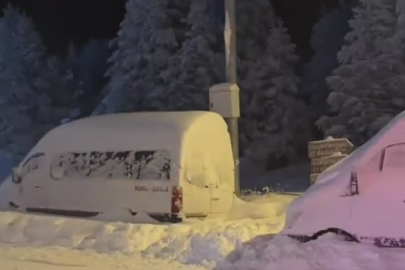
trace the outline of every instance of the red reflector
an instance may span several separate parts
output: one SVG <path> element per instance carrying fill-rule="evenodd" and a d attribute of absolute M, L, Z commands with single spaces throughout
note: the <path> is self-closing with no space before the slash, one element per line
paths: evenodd
<path fill-rule="evenodd" d="M 182 188 L 177 186 L 173 186 L 175 187 L 172 187 L 171 207 L 171 213 L 174 214 L 178 214 L 182 211 L 183 205 L 183 197 Z"/>

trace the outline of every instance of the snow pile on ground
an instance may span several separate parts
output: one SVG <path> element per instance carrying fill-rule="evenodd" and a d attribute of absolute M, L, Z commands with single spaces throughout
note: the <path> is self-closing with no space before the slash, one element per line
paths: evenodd
<path fill-rule="evenodd" d="M 181 264 L 180 262 L 143 256 L 137 253 L 133 254 L 113 253 L 107 254 L 97 253 L 93 250 L 76 250 L 60 247 L 20 247 L 0 244 L 0 263 L 2 270 L 75 270 L 79 269 L 86 270 L 159 270 L 163 269 L 172 270 L 297 270 L 403 270 L 405 261 L 405 251 L 400 249 L 380 249 L 376 247 L 339 241 L 333 236 L 327 235 L 315 241 L 303 244 L 286 237 L 274 237 L 266 234 L 265 236 L 258 236 L 244 244 L 240 245 L 216 266 L 208 265 L 200 266 Z"/>
<path fill-rule="evenodd" d="M 259 235 L 272 234 L 279 232 L 283 227 L 285 215 L 285 207 L 296 197 L 290 196 L 272 195 L 266 200 L 257 203 L 253 202 L 248 203 L 241 201 L 237 201 L 227 220 L 188 221 L 181 224 L 136 224 L 116 222 L 103 222 L 99 221 L 25 214 L 10 212 L 0 213 L 0 243 L 9 245 L 42 247 L 57 246 L 73 249 L 84 250 L 91 250 L 101 253 L 118 253 L 128 255 L 139 255 L 147 259 L 154 258 L 172 261 L 188 265 L 199 265 L 211 268 L 239 245 Z"/>
<path fill-rule="evenodd" d="M 234 205 L 229 214 L 227 219 L 265 219 L 271 217 L 285 217 L 285 213 L 287 209 L 287 206 L 298 196 L 292 195 L 283 195 L 270 193 L 268 194 L 259 196 L 257 195 L 252 195 L 242 196 L 242 200 L 237 198 L 236 197 Z M 284 220 L 279 221 L 284 225 Z"/>
<path fill-rule="evenodd" d="M 0 260 L 1 270 L 163 270 L 206 270 L 206 268 L 189 265 L 185 265 L 175 262 L 169 262 L 156 259 L 146 259 L 136 254 L 130 256 L 118 253 L 110 254 L 101 254 L 90 250 L 84 251 L 75 250 L 59 247 L 15 247 L 0 245 Z"/>
<path fill-rule="evenodd" d="M 343 270 L 404 270 L 405 254 L 404 250 L 382 249 L 375 247 L 340 241 L 334 235 L 325 235 L 317 240 L 303 244 L 291 239 L 287 237 L 275 237 L 273 240 L 271 236 L 259 236 L 240 246 L 213 269 L 217 270 Z"/>

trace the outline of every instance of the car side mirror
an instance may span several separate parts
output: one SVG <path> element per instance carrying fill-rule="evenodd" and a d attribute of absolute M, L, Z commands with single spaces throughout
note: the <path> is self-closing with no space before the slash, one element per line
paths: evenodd
<path fill-rule="evenodd" d="M 12 167 L 12 182 L 16 184 L 20 184 L 22 182 L 22 178 L 19 172 L 19 168 L 18 167 L 14 167 L 13 169 Z"/>

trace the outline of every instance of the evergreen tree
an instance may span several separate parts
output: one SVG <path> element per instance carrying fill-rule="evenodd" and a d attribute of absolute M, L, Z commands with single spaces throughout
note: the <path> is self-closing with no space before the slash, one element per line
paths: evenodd
<path fill-rule="evenodd" d="M 190 9 L 186 21 L 187 30 L 185 35 L 186 39 L 178 53 L 171 58 L 171 68 L 165 77 L 166 84 L 168 91 L 167 110 L 209 110 L 208 101 L 209 94 L 208 89 L 213 85 L 217 83 L 223 82 L 224 59 L 221 50 L 221 42 L 216 34 L 215 25 L 212 21 L 209 15 L 210 9 L 209 3 L 205 0 L 191 0 Z"/>
<path fill-rule="evenodd" d="M 251 99 L 253 98 L 253 94 L 256 89 L 260 89 L 264 90 L 270 84 L 271 78 L 269 77 L 263 80 L 257 81 L 257 63 L 262 60 L 266 50 L 266 42 L 276 21 L 273 8 L 270 1 L 264 0 L 240 0 L 236 2 L 237 31 L 236 35 L 237 41 L 237 60 L 238 84 L 240 89 L 241 115 L 240 127 L 241 153 L 243 156 L 246 146 L 251 143 L 249 133 L 250 135 L 249 125 L 245 125 L 250 121 L 255 121 L 255 119 L 249 119 L 248 107 Z"/>
<path fill-rule="evenodd" d="M 112 67 L 107 71 L 107 75 L 110 79 L 109 92 L 103 102 L 107 112 L 134 110 L 158 110 L 164 107 L 167 97 L 164 82 L 164 75 L 170 67 L 170 59 L 179 49 L 184 39 L 185 29 L 182 20 L 187 12 L 188 1 L 175 0 L 171 1 L 162 0 L 152 1 L 129 0 L 126 5 L 126 14 L 117 37 L 112 44 L 116 48 L 110 60 Z"/>
<path fill-rule="evenodd" d="M 395 0 L 361 0 L 359 6 L 353 9 L 354 17 L 350 22 L 351 31 L 345 37 L 346 43 L 338 54 L 339 66 L 327 80 L 331 92 L 328 98 L 328 103 L 335 115 L 321 117 L 318 123 L 327 135 L 342 137 L 347 137 L 356 144 L 361 144 L 372 136 L 394 116 L 405 108 L 405 98 L 403 90 L 405 86 L 405 68 L 402 60 L 403 54 L 395 34 L 396 30 Z"/>
<path fill-rule="evenodd" d="M 241 153 L 261 164 L 279 166 L 288 164 L 303 154 L 309 137 L 308 121 L 304 104 L 297 99 L 297 87 L 298 79 L 295 73 L 295 67 L 298 61 L 294 46 L 291 42 L 286 30 L 281 22 L 276 18 L 270 1 L 264 0 L 241 0 L 236 2 L 237 32 L 238 83 L 241 90 L 241 118 L 240 125 Z M 221 10 L 217 5 L 217 9 L 224 13 L 223 4 Z M 299 138 L 295 137 L 298 132 L 301 136 Z"/>
<path fill-rule="evenodd" d="M 48 87 L 48 83 L 43 76 L 45 55 L 45 49 L 31 19 L 17 9 L 10 5 L 4 10 L 4 14 L 0 21 L 0 86 L 2 90 L 0 93 L 1 108 L 0 119 L 0 147 L 12 154 L 16 160 L 22 157 L 38 139 L 48 127 L 49 119 L 52 115 L 50 111 L 51 100 L 47 95 Z"/>
<path fill-rule="evenodd" d="M 255 83 L 250 90 L 250 98 L 247 102 L 243 121 L 246 131 L 245 136 L 247 136 L 248 142 L 246 148 L 246 152 L 247 156 L 257 161 L 264 161 L 270 163 L 278 162 L 283 159 L 288 161 L 287 163 L 295 161 L 302 155 L 309 137 L 308 120 L 306 116 L 306 110 L 305 106 L 297 97 L 298 92 L 297 88 L 298 78 L 295 73 L 295 67 L 299 59 L 295 51 L 295 47 L 292 43 L 286 29 L 280 20 L 271 28 L 271 32 L 266 41 L 265 52 L 261 55 L 261 59 L 257 61 L 251 67 L 252 71 L 250 80 Z"/>
<path fill-rule="evenodd" d="M 400 42 L 401 50 L 404 52 L 403 55 L 402 61 L 405 62 L 405 0 L 397 0 L 396 6 L 397 24 L 396 34 L 399 44 Z"/>
<path fill-rule="evenodd" d="M 404 31 L 405 23 L 405 0 L 397 0 L 396 5 L 397 22 L 398 30 L 401 36 L 404 35 L 405 35 Z"/>
<path fill-rule="evenodd" d="M 120 25 L 120 29 L 117 34 L 117 37 L 110 42 L 110 47 L 114 49 L 112 56 L 107 60 L 111 63 L 111 67 L 107 70 L 106 75 L 109 79 L 109 83 L 107 87 L 107 93 L 95 111 L 96 114 L 104 113 L 108 113 L 127 110 L 129 106 L 138 108 L 137 104 L 129 104 L 128 100 L 132 97 L 136 98 L 136 94 L 141 90 L 135 91 L 134 83 L 137 78 L 137 73 L 144 65 L 144 61 L 140 52 L 140 48 L 145 46 L 141 37 L 143 30 L 142 25 L 147 16 L 140 7 L 139 1 L 135 0 L 128 0 L 126 4 L 126 13 L 124 18 Z"/>
<path fill-rule="evenodd" d="M 104 75 L 109 66 L 107 61 L 110 54 L 110 51 L 108 47 L 108 41 L 104 40 L 91 39 L 78 50 L 73 43 L 68 45 L 68 53 L 65 60 L 65 71 L 71 74 L 74 85 L 69 86 L 74 88 L 74 111 L 80 111 L 80 115 L 88 115 L 93 109 L 95 105 L 99 102 L 98 98 L 101 94 L 101 90 L 106 82 Z"/>
<path fill-rule="evenodd" d="M 305 65 L 300 85 L 301 95 L 309 96 L 310 102 L 310 107 L 311 118 L 317 119 L 328 111 L 328 107 L 326 101 L 330 91 L 325 81 L 326 77 L 331 75 L 332 72 L 338 65 L 337 55 L 343 45 L 345 36 L 349 31 L 349 20 L 351 17 L 351 8 L 349 4 L 344 4 L 335 9 L 324 11 L 321 19 L 317 22 L 313 28 L 310 44 L 314 52 L 313 56 L 310 62 Z"/>

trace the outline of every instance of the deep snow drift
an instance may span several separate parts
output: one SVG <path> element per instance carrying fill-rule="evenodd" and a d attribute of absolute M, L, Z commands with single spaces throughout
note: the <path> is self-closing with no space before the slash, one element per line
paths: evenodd
<path fill-rule="evenodd" d="M 259 235 L 273 234 L 279 232 L 283 227 L 285 215 L 285 208 L 295 197 L 293 196 L 273 195 L 262 200 L 248 203 L 241 201 L 237 201 L 227 220 L 190 221 L 180 224 L 135 224 L 116 222 L 112 223 L 99 221 L 26 214 L 7 212 L 0 213 L 0 243 L 15 246 L 26 246 L 44 247 L 57 246 L 80 250 L 91 250 L 100 253 L 118 253 L 130 256 L 136 255 L 145 258 L 174 261 L 186 265 L 198 265 L 209 269 L 231 252 L 239 245 Z"/>
<path fill-rule="evenodd" d="M 207 262 L 196 265 L 188 264 L 182 259 L 187 258 L 185 249 L 179 249 L 180 245 L 166 243 L 166 248 L 162 243 L 162 250 L 154 254 L 143 252 L 136 252 L 129 254 L 119 251 L 112 253 L 99 253 L 92 249 L 80 250 L 62 247 L 51 247 L 40 241 L 32 241 L 31 246 L 25 246 L 5 244 L 0 244 L 0 262 L 2 270 L 75 270 L 79 269 L 86 270 L 159 270 L 163 269 L 170 270 L 307 270 L 404 270 L 405 254 L 404 250 L 394 249 L 379 249 L 373 246 L 368 246 L 339 241 L 329 234 L 315 241 L 303 244 L 288 238 L 269 235 L 260 235 L 242 244 L 236 245 L 236 249 L 229 253 L 224 260 L 218 258 L 218 264 L 213 266 L 214 262 Z M 188 254 L 200 252 L 199 257 L 219 251 L 227 242 L 223 238 L 204 245 L 191 245 L 192 240 L 187 246 L 189 250 Z M 177 235 L 177 243 L 188 241 L 184 237 L 193 236 L 172 231 L 174 239 Z M 218 238 L 227 233 L 218 231 Z M 175 255 L 171 257 L 162 256 L 163 253 Z M 145 231 L 149 237 L 152 231 Z M 28 236 L 34 239 L 33 235 Z"/>
<path fill-rule="evenodd" d="M 260 236 L 239 247 L 213 269 L 217 270 L 403 270 L 405 261 L 405 251 L 400 249 L 382 249 L 372 246 L 367 246 L 338 240 L 332 235 L 326 235 L 315 241 L 303 244 L 291 239 L 287 237 L 276 237 L 272 239 L 268 236 Z"/>
<path fill-rule="evenodd" d="M 282 195 L 271 195 L 250 203 L 238 202 L 227 220 L 213 220 L 188 222 L 184 224 L 138 224 L 116 223 L 4 212 L 0 214 L 0 262 L 2 270 L 95 270 L 162 270 L 319 270 L 404 270 L 405 250 L 381 249 L 371 246 L 342 242 L 329 234 L 315 241 L 303 244 L 286 237 L 274 236 L 284 225 L 284 210 L 294 197 Z"/>

